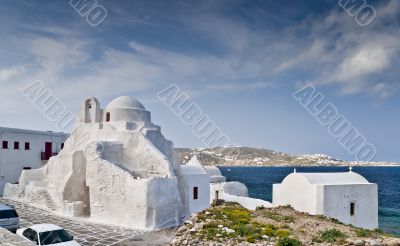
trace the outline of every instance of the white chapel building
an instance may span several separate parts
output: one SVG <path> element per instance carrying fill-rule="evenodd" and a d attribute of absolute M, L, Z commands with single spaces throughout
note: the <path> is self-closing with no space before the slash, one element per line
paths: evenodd
<path fill-rule="evenodd" d="M 314 215 L 324 215 L 328 217 L 335 218 L 345 224 L 350 224 L 354 226 L 369 229 L 373 229 L 378 228 L 378 188 L 377 184 L 368 182 L 365 178 L 350 170 L 349 172 L 337 173 L 301 173 L 295 172 L 290 174 L 279 184 L 273 184 L 273 206 L 286 205 L 290 205 L 296 210 Z"/>
<path fill-rule="evenodd" d="M 94 221 L 140 229 L 152 230 L 161 228 L 178 226 L 188 216 L 193 212 L 201 210 L 210 206 L 209 200 L 210 184 L 208 175 L 191 164 L 182 169 L 175 152 L 173 142 L 166 139 L 161 132 L 161 127 L 152 123 L 151 114 L 140 102 L 131 97 L 123 96 L 115 99 L 102 109 L 98 100 L 94 97 L 88 98 L 82 102 L 79 119 L 69 138 L 65 141 L 65 145 L 58 155 L 50 158 L 47 164 L 38 169 L 24 170 L 21 174 L 18 184 L 6 184 L 4 192 L 4 197 L 29 203 L 66 216 L 81 217 Z"/>
<path fill-rule="evenodd" d="M 21 174 L 22 170 L 36 169 L 41 167 L 46 164 L 50 157 L 57 155 L 64 146 L 64 143 L 68 137 L 68 134 L 48 131 L 38 131 L 0 127 L 0 195 L 2 195 L 6 183 L 13 183 L 17 182 Z"/>
<path fill-rule="evenodd" d="M 189 208 L 190 213 L 194 213 L 199 212 L 210 207 L 210 175 L 206 172 L 201 164 L 198 160 L 195 154 L 190 161 L 185 165 L 181 166 L 184 176 L 184 181 L 189 190 L 192 191 L 187 193 L 188 196 Z"/>

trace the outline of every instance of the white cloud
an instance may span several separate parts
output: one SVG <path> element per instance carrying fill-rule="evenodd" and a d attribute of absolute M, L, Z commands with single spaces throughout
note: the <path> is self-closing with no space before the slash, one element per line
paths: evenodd
<path fill-rule="evenodd" d="M 376 95 L 378 96 L 378 99 L 383 100 L 387 99 L 393 92 L 393 88 L 391 88 L 391 86 L 386 83 L 378 83 L 373 86 L 371 91 Z"/>
<path fill-rule="evenodd" d="M 11 66 L 13 67 L 5 68 L 0 70 L 0 81 L 5 81 L 10 79 L 14 77 L 23 73 L 25 69 L 23 66 Z"/>
<path fill-rule="evenodd" d="M 228 92 L 245 91 L 261 89 L 274 87 L 274 83 L 270 82 L 251 82 L 249 83 L 231 83 L 211 84 L 206 86 L 207 89 L 209 89 L 221 92 Z"/>
<path fill-rule="evenodd" d="M 345 57 L 342 62 L 338 66 L 336 72 L 335 70 L 336 75 L 332 79 L 332 80 L 348 82 L 358 78 L 370 75 L 370 74 L 380 72 L 388 68 L 391 64 L 391 58 L 395 50 L 393 49 L 385 48 L 383 43 L 378 43 L 374 44 L 369 44 L 365 45 L 354 52 Z"/>
<path fill-rule="evenodd" d="M 398 88 L 391 85 L 398 82 L 384 75 L 389 74 L 397 78 L 400 74 L 397 68 L 400 64 L 399 54 L 400 46 L 399 25 L 396 19 L 400 8 L 398 1 L 391 0 L 384 4 L 376 6 L 378 15 L 376 21 L 366 28 L 359 27 L 353 18 L 344 11 L 338 10 L 332 10 L 325 18 L 307 19 L 300 24 L 289 28 L 283 32 L 287 40 L 292 41 L 292 45 L 287 47 L 281 58 L 277 58 L 278 64 L 275 71 L 279 73 L 284 73 L 288 71 L 300 71 L 310 76 L 304 80 L 310 80 L 316 85 L 335 85 L 341 93 L 347 95 L 361 93 L 373 94 L 379 99 L 385 98 L 395 93 L 382 93 L 383 88 Z M 296 33 L 309 33 L 301 39 Z"/>
<path fill-rule="evenodd" d="M 288 59 L 283 60 L 280 64 L 277 65 L 274 72 L 284 72 L 284 71 L 294 67 L 302 67 L 307 66 L 309 61 L 318 60 L 322 63 L 324 61 L 326 57 L 324 55 L 326 48 L 328 44 L 326 40 L 319 39 L 315 39 L 312 43 L 307 49 L 300 51 L 300 53 L 296 56 L 294 56 Z"/>

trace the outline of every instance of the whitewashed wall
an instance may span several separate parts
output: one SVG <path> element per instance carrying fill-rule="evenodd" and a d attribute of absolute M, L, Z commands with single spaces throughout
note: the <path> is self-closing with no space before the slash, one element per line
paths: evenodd
<path fill-rule="evenodd" d="M 272 203 L 276 206 L 287 205 L 291 205 L 295 209 L 302 212 L 306 212 L 313 215 L 318 214 L 318 212 L 322 212 L 322 203 L 318 203 L 317 198 L 318 200 L 320 188 L 316 186 L 309 184 L 307 180 L 300 177 L 297 179 L 289 179 L 285 180 L 282 184 L 273 184 L 273 199 Z"/>
<path fill-rule="evenodd" d="M 0 128 L 0 195 L 2 195 L 6 183 L 12 183 L 17 182 L 24 167 L 28 167 L 35 169 L 42 167 L 47 161 L 41 161 L 41 152 L 44 152 L 45 142 L 53 142 L 53 152 L 58 153 L 61 149 L 61 143 L 64 143 L 68 136 L 65 134 L 36 131 L 8 128 Z M 8 149 L 2 149 L 2 141 L 8 141 Z M 25 142 L 30 142 L 30 150 L 25 150 Z M 14 149 L 14 142 L 19 142 L 19 149 Z"/>
<path fill-rule="evenodd" d="M 189 209 L 190 213 L 200 212 L 201 211 L 210 207 L 210 179 L 208 175 L 202 174 L 192 174 L 186 176 L 186 183 L 188 191 Z M 194 196 L 193 191 L 194 187 L 198 187 L 198 199 L 194 199 Z"/>
<path fill-rule="evenodd" d="M 378 209 L 377 184 L 361 184 L 359 185 L 335 185 L 325 186 L 324 191 L 324 210 L 323 214 L 330 217 L 336 218 L 340 221 L 346 224 L 351 224 L 357 227 L 360 227 L 368 229 L 373 229 L 378 228 Z M 350 203 L 355 201 L 355 213 L 352 217 L 350 214 Z"/>

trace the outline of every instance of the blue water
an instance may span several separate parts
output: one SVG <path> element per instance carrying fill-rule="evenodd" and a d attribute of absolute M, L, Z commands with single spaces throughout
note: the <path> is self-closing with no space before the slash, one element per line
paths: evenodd
<path fill-rule="evenodd" d="M 400 235 L 400 167 L 354 167 L 352 170 L 366 177 L 370 182 L 378 184 L 379 196 L 379 228 L 386 232 Z M 288 174 L 293 172 L 293 167 L 220 167 L 222 174 L 227 177 L 227 181 L 238 181 L 244 183 L 248 188 L 250 197 L 263 199 L 268 201 L 272 201 L 272 184 L 281 182 Z M 298 172 L 339 172 L 348 171 L 348 167 L 296 167 Z"/>

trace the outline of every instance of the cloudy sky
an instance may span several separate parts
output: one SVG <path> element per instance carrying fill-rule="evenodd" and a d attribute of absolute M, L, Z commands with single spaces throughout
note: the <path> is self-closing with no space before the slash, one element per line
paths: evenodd
<path fill-rule="evenodd" d="M 93 27 L 69 5 L 69 1 L 31 0 L 2 0 L 0 6 L 0 98 L 0 126 L 45 130 L 57 130 L 56 126 L 22 95 L 20 90 L 38 79 L 74 113 L 78 112 L 80 103 L 86 96 L 96 96 L 104 106 L 115 97 L 125 95 L 136 97 L 152 112 L 153 121 L 162 126 L 163 133 L 179 147 L 202 147 L 202 141 L 169 109 L 157 99 L 156 93 L 174 83 L 191 96 L 191 100 L 238 145 L 260 147 L 291 153 L 325 153 L 347 160 L 354 159 L 327 130 L 292 97 L 293 93 L 305 84 L 312 83 L 377 149 L 376 160 L 399 161 L 400 117 L 400 56 L 400 1 L 367 1 L 376 11 L 376 20 L 366 27 L 359 26 L 354 18 L 341 8 L 335 0 L 266 0 L 138 1 L 118 0 L 97 2 L 107 10 L 107 17 L 101 25 Z"/>

